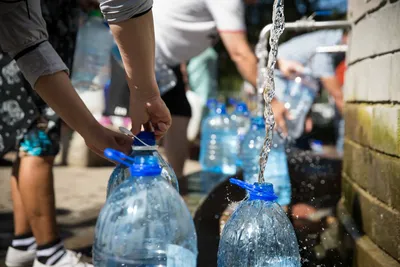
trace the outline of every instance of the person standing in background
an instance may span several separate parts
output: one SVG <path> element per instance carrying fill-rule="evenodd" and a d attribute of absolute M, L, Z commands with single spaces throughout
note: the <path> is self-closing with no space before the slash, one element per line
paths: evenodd
<path fill-rule="evenodd" d="M 13 267 L 32 265 L 35 259 L 34 266 L 70 266 L 74 263 L 78 266 L 92 266 L 79 260 L 80 255 L 65 249 L 59 235 L 56 223 L 55 204 L 55 194 L 53 184 L 53 167 L 55 156 L 59 153 L 61 120 L 57 115 L 39 96 L 31 87 L 18 70 L 15 61 L 3 54 L 1 64 L 4 81 L 9 88 L 4 87 L 0 89 L 2 108 L 1 114 L 14 119 L 1 122 L 0 136 L 6 136 L 7 149 L 0 151 L 0 157 L 16 144 L 18 152 L 17 158 L 12 170 L 11 185 L 14 219 L 14 236 L 6 256 L 6 266 Z M 71 70 L 81 9 L 77 0 L 42 0 L 41 6 L 43 15 L 49 35 L 49 41 L 69 69 Z M 13 69 L 9 76 L 4 77 L 7 69 Z"/>
<path fill-rule="evenodd" d="M 95 152 L 102 156 L 104 148 L 111 147 L 129 154 L 132 141 L 129 137 L 109 130 L 101 126 L 90 113 L 73 88 L 68 77 L 68 68 L 50 44 L 45 22 L 42 16 L 40 0 L 21 1 L 3 0 L 0 4 L 0 47 L 16 62 L 7 63 L 6 74 L 12 82 L 18 80 L 17 65 L 29 84 L 40 96 L 65 122 L 82 135 L 87 145 Z M 57 134 L 48 127 L 54 129 L 56 123 L 46 119 L 47 115 L 55 115 L 50 109 L 45 108 L 45 117 L 40 113 L 31 121 L 27 122 L 26 129 L 17 136 L 20 141 L 20 166 L 16 165 L 16 175 L 12 179 L 14 208 L 16 219 L 15 236 L 6 258 L 7 266 L 32 266 L 36 267 L 47 266 L 92 266 L 80 261 L 79 255 L 65 249 L 56 230 L 53 186 L 52 181 L 52 165 L 57 148 Z M 157 138 L 162 137 L 170 126 L 170 114 L 159 95 L 154 73 L 154 37 L 151 7 L 153 2 L 149 0 L 125 1 L 114 0 L 101 2 L 101 9 L 115 37 L 116 41 L 123 53 L 123 58 L 129 85 L 132 90 L 131 99 L 131 115 L 136 135 L 142 125 L 149 122 L 153 125 Z M 25 117 L 23 112 L 12 112 L 20 109 L 14 102 L 2 106 L 2 110 L 9 116 L 2 116 L 2 121 L 8 123 L 7 127 L 14 126 L 17 120 L 21 121 Z M 68 31 L 68 25 L 57 23 L 57 31 L 61 36 L 60 44 L 67 38 L 61 34 Z M 27 89 L 19 87 L 9 91 L 4 91 L 5 95 L 14 94 L 18 101 L 22 98 L 17 89 L 23 92 Z M 63 5 L 64 11 L 67 15 L 76 14 Z M 50 8 L 49 15 L 60 15 Z M 34 107 L 27 113 L 35 114 Z M 113 5 L 118 6 L 119 11 L 114 10 Z M 28 97 L 26 102 L 31 102 L 33 98 Z M 55 1 L 49 1 L 49 8 Z M 71 2 L 67 7 L 74 8 Z M 4 135 L 9 136 L 8 130 Z"/>
<path fill-rule="evenodd" d="M 155 0 L 153 9 L 155 30 L 156 57 L 170 68 L 174 73 L 177 79 L 175 86 L 161 96 L 171 112 L 173 122 L 170 129 L 164 138 L 163 142 L 168 160 L 175 172 L 178 178 L 183 176 L 183 168 L 189 152 L 189 143 L 186 135 L 189 122 L 192 115 L 192 110 L 186 95 L 186 89 L 181 70 L 181 63 L 186 62 L 200 54 L 208 48 L 215 44 L 217 38 L 221 39 L 231 59 L 235 64 L 242 77 L 256 87 L 257 67 L 257 59 L 249 44 L 247 39 L 244 12 L 244 2 L 254 3 L 254 0 L 170 0 Z M 286 110 L 282 103 L 273 100 L 271 104 L 273 109 L 277 127 L 281 128 L 285 132 L 285 122 Z M 113 103 L 117 106 L 126 106 L 125 102 L 128 98 L 129 90 L 122 85 L 119 89 L 110 87 L 110 94 L 115 94 L 121 103 Z"/>
<path fill-rule="evenodd" d="M 189 87 L 189 91 L 185 92 L 190 104 L 192 112 L 192 116 L 189 122 L 187 134 L 189 141 L 193 141 L 198 135 L 200 126 L 205 110 L 207 101 L 210 97 L 214 99 L 217 95 L 218 82 L 217 80 L 218 68 L 218 55 L 214 48 L 210 47 L 199 55 L 190 60 L 186 67 L 186 73 L 182 73 L 184 77 L 188 77 L 186 82 Z"/>

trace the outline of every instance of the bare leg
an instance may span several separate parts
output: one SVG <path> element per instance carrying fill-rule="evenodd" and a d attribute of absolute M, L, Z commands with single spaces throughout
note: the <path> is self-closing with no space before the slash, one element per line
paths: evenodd
<path fill-rule="evenodd" d="M 189 151 L 189 142 L 187 139 L 187 129 L 190 118 L 181 116 L 172 116 L 172 125 L 167 133 L 164 138 L 164 145 L 166 153 L 167 158 L 169 162 L 174 170 L 178 178 L 183 177 L 183 170 L 185 161 L 188 157 Z"/>
<path fill-rule="evenodd" d="M 23 205 L 37 243 L 39 245 L 46 244 L 55 240 L 58 238 L 58 234 L 56 226 L 55 207 L 55 200 L 53 184 L 53 175 L 52 170 L 54 157 L 45 157 L 25 156 L 21 158 L 18 185 Z"/>
<path fill-rule="evenodd" d="M 19 164 L 19 162 L 15 162 L 13 168 L 13 174 L 11 178 L 11 189 L 13 206 L 14 224 L 14 234 L 15 236 L 22 235 L 28 233 L 32 231 L 23 205 L 20 192 L 19 193 L 18 182 L 16 176 L 18 176 Z"/>

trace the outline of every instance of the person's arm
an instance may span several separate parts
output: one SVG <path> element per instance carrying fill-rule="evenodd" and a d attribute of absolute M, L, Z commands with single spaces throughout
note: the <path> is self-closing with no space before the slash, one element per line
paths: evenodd
<path fill-rule="evenodd" d="M 130 148 L 131 139 L 121 134 L 116 133 L 106 129 L 99 124 L 88 110 L 72 86 L 68 77 L 68 69 L 48 41 L 46 26 L 41 13 L 40 0 L 33 0 L 28 2 L 28 5 L 22 5 L 18 2 L 5 4 L 0 2 L 0 45 L 5 52 L 15 59 L 19 68 L 24 76 L 30 84 L 37 92 L 62 119 L 72 128 L 81 134 L 90 148 L 101 156 L 103 150 L 108 147 L 114 148 L 124 152 L 129 152 Z"/>
<path fill-rule="evenodd" d="M 257 59 L 255 55 L 251 50 L 244 32 L 220 32 L 221 38 L 231 58 L 235 63 L 242 77 L 250 83 L 257 89 L 256 81 L 257 77 Z M 285 119 L 288 115 L 288 112 L 283 103 L 274 98 L 271 103 L 274 115 L 276 127 L 278 129 L 285 135 L 287 134 L 286 122 Z"/>
<path fill-rule="evenodd" d="M 220 34 L 221 39 L 231 59 L 235 64 L 241 76 L 255 87 L 256 87 L 257 71 L 257 59 L 255 55 L 251 49 L 247 40 L 245 32 L 225 32 L 221 31 Z"/>
<path fill-rule="evenodd" d="M 323 85 L 323 86 L 333 98 L 338 109 L 341 114 L 342 114 L 344 102 L 343 99 L 343 93 L 341 85 L 337 78 L 335 76 L 331 76 L 329 77 L 321 77 L 320 79 Z"/>
<path fill-rule="evenodd" d="M 154 72 L 155 58 L 155 43 L 153 19 L 151 10 L 152 6 L 152 1 L 146 0 L 101 0 L 100 7 L 103 14 L 109 25 L 119 49 L 125 69 L 128 85 L 130 89 L 130 114 L 132 121 L 132 131 L 135 135 L 140 131 L 141 127 L 148 122 L 152 123 L 157 138 L 161 138 L 166 132 L 171 124 L 171 117 L 169 111 L 161 97 L 156 81 Z"/>
<path fill-rule="evenodd" d="M 300 74 L 304 71 L 304 66 L 300 63 L 296 61 L 284 59 L 285 58 L 278 58 L 276 64 L 276 68 L 279 69 L 286 78 L 293 78 L 293 76 Z"/>

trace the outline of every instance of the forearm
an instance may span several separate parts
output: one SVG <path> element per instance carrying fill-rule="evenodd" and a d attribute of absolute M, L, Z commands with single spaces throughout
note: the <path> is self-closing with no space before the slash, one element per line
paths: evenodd
<path fill-rule="evenodd" d="M 120 51 L 126 72 L 128 84 L 132 94 L 142 96 L 147 99 L 159 95 L 159 93 L 154 72 L 154 61 L 155 45 L 154 30 L 152 13 L 151 11 L 139 17 L 126 20 L 121 22 L 110 24 L 110 27 Z"/>
<path fill-rule="evenodd" d="M 85 139 L 90 138 L 89 130 L 99 125 L 93 116 L 87 108 L 75 90 L 72 86 L 68 76 L 63 70 L 54 74 L 42 76 L 38 78 L 34 88 L 44 101 L 72 128 L 81 134 Z"/>
<path fill-rule="evenodd" d="M 253 53 L 247 53 L 249 54 L 244 54 L 235 56 L 233 59 L 236 65 L 239 72 L 244 79 L 250 83 L 256 88 L 257 72 L 257 60 Z"/>
<path fill-rule="evenodd" d="M 321 81 L 323 85 L 323 86 L 333 98 L 337 107 L 341 113 L 343 106 L 343 93 L 342 88 L 339 82 L 336 78 L 337 77 L 323 77 L 322 79 L 321 77 Z"/>

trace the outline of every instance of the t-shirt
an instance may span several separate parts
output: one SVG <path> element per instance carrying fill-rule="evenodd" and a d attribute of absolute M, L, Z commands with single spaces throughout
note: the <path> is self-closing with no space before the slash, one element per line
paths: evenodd
<path fill-rule="evenodd" d="M 174 66 L 188 60 L 193 57 L 198 55 L 213 44 L 218 36 L 218 31 L 245 31 L 244 10 L 244 5 L 242 0 L 154 0 L 153 5 L 154 23 L 155 27 L 156 53 L 167 65 Z"/>
<path fill-rule="evenodd" d="M 278 59 L 281 58 L 296 61 L 311 69 L 312 72 L 315 77 L 328 77 L 335 76 L 335 67 L 333 54 L 321 53 L 316 54 L 316 48 L 323 46 L 331 46 L 340 44 L 343 34 L 343 30 L 322 30 L 301 35 L 291 39 L 279 46 L 278 53 Z"/>

